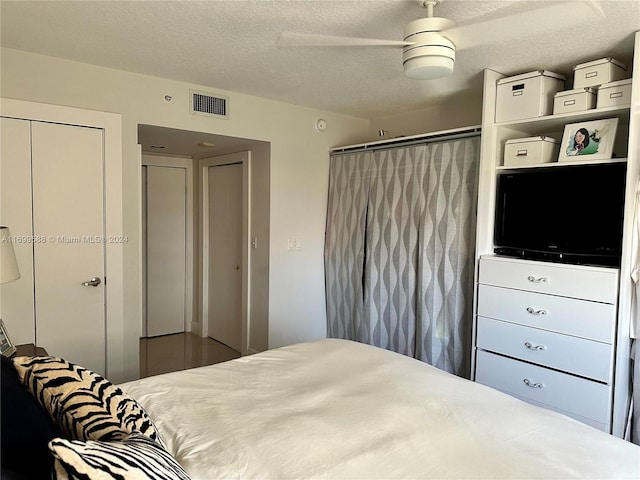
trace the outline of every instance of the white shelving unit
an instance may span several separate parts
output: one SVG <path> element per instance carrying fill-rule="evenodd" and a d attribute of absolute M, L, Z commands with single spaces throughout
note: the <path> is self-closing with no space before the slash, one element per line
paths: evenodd
<path fill-rule="evenodd" d="M 534 165 L 512 166 L 500 166 L 496 167 L 497 172 L 503 171 L 524 170 L 529 169 L 548 168 L 552 168 L 562 166 L 585 164 L 586 162 L 579 160 L 575 161 L 553 162 Z M 627 162 L 627 158 L 626 157 L 622 158 L 604 159 L 589 161 L 588 164 L 616 163 Z"/>
<path fill-rule="evenodd" d="M 477 222 L 476 257 L 472 365 L 472 378 L 534 403 L 561 411 L 617 436 L 623 436 L 630 398 L 629 386 L 630 364 L 629 356 L 630 344 L 629 332 L 633 283 L 630 276 L 632 254 L 631 245 L 636 188 L 640 177 L 640 32 L 635 34 L 631 106 L 611 107 L 508 122 L 495 122 L 496 81 L 506 76 L 489 69 L 485 70 L 480 175 Z M 525 358 L 500 342 L 494 342 L 490 336 L 509 338 L 517 335 L 509 330 L 515 324 L 521 330 L 528 327 L 515 319 L 506 308 L 490 312 L 489 321 L 485 320 L 487 287 L 487 265 L 494 265 L 493 249 L 494 212 L 497 177 L 503 171 L 534 168 L 552 168 L 583 163 L 593 164 L 597 161 L 559 162 L 520 167 L 502 166 L 504 142 L 510 139 L 543 135 L 562 139 L 565 124 L 617 117 L 618 126 L 614 151 L 620 157 L 599 162 L 627 162 L 627 171 L 621 265 L 620 269 L 600 268 L 613 273 L 616 297 L 608 300 L 609 311 L 600 321 L 611 334 L 608 353 L 596 359 L 590 358 L 577 347 L 567 346 L 567 357 L 578 355 L 577 363 L 601 368 L 610 373 L 596 378 L 580 370 L 576 372 L 562 359 L 550 363 L 537 357 Z M 597 389 L 602 397 L 586 416 L 579 406 L 586 402 L 577 391 L 548 389 L 544 401 L 537 401 L 500 383 L 504 375 L 520 375 L 531 366 L 544 373 L 561 373 L 562 382 L 587 379 L 587 387 Z M 581 279 L 584 269 L 580 266 L 507 259 L 508 271 L 551 268 L 554 273 L 559 272 L 563 282 L 579 284 L 581 289 L 599 289 L 598 280 Z M 507 302 L 516 297 L 522 290 L 549 296 L 535 298 L 550 298 L 594 302 L 593 298 L 581 296 L 576 290 L 563 296 L 555 291 L 537 292 L 524 285 L 513 287 L 519 280 L 505 270 L 504 277 L 505 285 L 496 286 Z M 580 332 L 568 333 L 559 327 L 552 341 L 567 341 L 566 335 L 589 338 Z M 488 355 L 501 365 L 487 362 Z M 494 369 L 505 369 L 503 375 Z M 520 378 L 519 383 L 527 384 Z"/>

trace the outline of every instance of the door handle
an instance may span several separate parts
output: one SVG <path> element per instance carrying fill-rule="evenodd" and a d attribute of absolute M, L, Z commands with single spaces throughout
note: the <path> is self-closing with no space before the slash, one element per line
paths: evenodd
<path fill-rule="evenodd" d="M 96 287 L 101 284 L 101 279 L 98 277 L 92 277 L 90 281 L 86 282 L 82 282 L 82 285 L 85 286 L 91 286 Z"/>

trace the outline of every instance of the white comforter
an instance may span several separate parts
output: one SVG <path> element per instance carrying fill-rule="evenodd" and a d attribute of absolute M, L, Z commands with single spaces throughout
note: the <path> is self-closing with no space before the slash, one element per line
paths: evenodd
<path fill-rule="evenodd" d="M 327 339 L 277 349 L 216 365 L 142 379 L 121 385 L 124 390 L 138 400 L 154 420 L 170 450 L 194 480 L 226 478 L 277 478 L 281 479 L 332 478 L 367 479 L 414 478 L 582 478 L 640 478 L 640 447 L 611 436 L 556 413 L 532 406 L 482 385 L 450 375 L 418 361 L 385 350 L 353 342 Z"/>

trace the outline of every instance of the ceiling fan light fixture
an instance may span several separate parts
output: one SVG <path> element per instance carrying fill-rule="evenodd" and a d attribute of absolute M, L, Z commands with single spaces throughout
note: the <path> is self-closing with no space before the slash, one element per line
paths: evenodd
<path fill-rule="evenodd" d="M 410 59 L 404 63 L 404 73 L 407 78 L 419 80 L 428 80 L 440 78 L 450 75 L 453 71 L 454 65 L 453 59 L 447 57 L 437 56 L 425 56 Z"/>
<path fill-rule="evenodd" d="M 406 78 L 424 80 L 440 78 L 448 75 L 453 72 L 455 61 L 455 45 L 448 39 L 442 35 L 436 32 L 425 32 L 411 35 L 411 40 L 414 44 L 403 48 L 403 67 Z"/>

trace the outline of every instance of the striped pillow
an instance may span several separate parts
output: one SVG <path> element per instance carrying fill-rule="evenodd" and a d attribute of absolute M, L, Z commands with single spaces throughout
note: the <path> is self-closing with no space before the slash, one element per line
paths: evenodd
<path fill-rule="evenodd" d="M 120 389 L 98 374 L 57 357 L 17 357 L 13 361 L 20 380 L 45 409 L 62 432 L 72 439 L 105 441 L 122 439 L 134 432 L 140 433 L 164 446 L 157 429 L 150 418 L 139 404 Z"/>
<path fill-rule="evenodd" d="M 114 479 L 125 480 L 189 480 L 189 476 L 171 455 L 159 445 L 144 435 L 135 433 L 118 442 L 108 442 L 68 440 L 58 438 L 51 441 L 49 447 L 55 459 L 53 479 L 58 480 Z"/>

